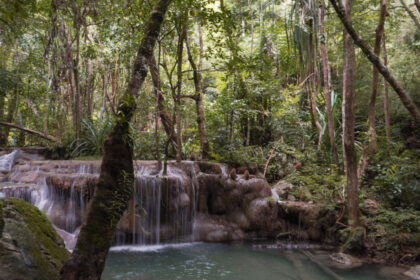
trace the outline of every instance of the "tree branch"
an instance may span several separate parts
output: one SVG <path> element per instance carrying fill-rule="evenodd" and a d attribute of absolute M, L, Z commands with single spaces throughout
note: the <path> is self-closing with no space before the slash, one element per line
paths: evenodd
<path fill-rule="evenodd" d="M 335 0 L 329 0 L 348 33 L 352 38 L 354 42 L 363 52 L 366 56 L 396 92 L 399 96 L 403 104 L 415 120 L 417 129 L 420 127 L 420 113 L 417 107 L 405 90 L 403 89 L 391 74 L 388 68 L 381 62 L 379 57 L 375 55 L 366 43 L 361 38 L 358 34 L 354 29 L 351 23 L 345 18 L 344 13 L 343 7 Z"/>
<path fill-rule="evenodd" d="M 0 122 L 0 125 L 13 128 L 18 129 L 24 132 L 35 135 L 44 139 L 54 142 L 61 142 L 59 139 L 51 135 L 45 134 L 44 133 L 33 130 L 30 129 L 16 124 L 5 122 Z"/>

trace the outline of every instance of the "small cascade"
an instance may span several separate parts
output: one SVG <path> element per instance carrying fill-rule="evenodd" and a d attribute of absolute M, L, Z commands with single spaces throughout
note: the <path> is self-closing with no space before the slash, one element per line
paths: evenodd
<path fill-rule="evenodd" d="M 21 150 L 14 150 L 14 151 L 8 154 L 6 154 L 2 156 L 0 156 L 0 171 L 3 172 L 10 172 L 15 162 L 17 156 L 19 155 L 20 151 Z"/>
<path fill-rule="evenodd" d="M 157 170 L 156 162 L 140 161 L 134 161 L 135 179 L 133 190 L 133 198 L 118 225 L 115 242 L 116 245 L 148 245 L 172 242 L 189 242 L 195 240 L 193 226 L 197 211 L 199 186 L 194 161 L 184 161 L 180 166 L 173 161 L 168 162 L 167 174 L 163 176 L 163 170 Z M 71 250 L 74 246 L 84 218 L 89 200 L 93 195 L 93 190 L 100 172 L 100 162 L 92 161 L 49 161 L 45 160 L 19 161 L 14 165 L 18 150 L 0 157 L 1 168 L 7 171 L 5 182 L 0 183 L 0 197 L 13 197 L 22 199 L 36 206 L 47 214 L 61 236 L 65 239 L 67 248 Z"/>
<path fill-rule="evenodd" d="M 191 241 L 193 230 L 193 221 L 195 210 L 194 199 L 189 199 L 196 196 L 195 189 L 192 178 L 186 178 L 179 169 L 168 166 L 168 173 L 166 176 L 158 175 L 149 175 L 156 169 L 144 167 L 136 168 L 136 179 L 133 188 L 133 198 L 129 203 L 128 209 L 119 224 L 116 236 L 116 245 L 123 245 L 127 244 L 142 245 L 160 244 L 162 241 L 166 242 L 169 240 L 173 242 Z"/>

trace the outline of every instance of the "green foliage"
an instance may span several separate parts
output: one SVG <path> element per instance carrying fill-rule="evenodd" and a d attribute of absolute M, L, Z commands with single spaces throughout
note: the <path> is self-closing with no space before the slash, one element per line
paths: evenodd
<path fill-rule="evenodd" d="M 133 141 L 134 145 L 133 154 L 135 159 L 150 160 L 156 160 L 156 135 L 154 131 L 150 130 L 146 131 L 142 131 L 134 130 L 133 133 Z M 158 131 L 159 145 L 159 151 L 161 154 L 161 158 L 163 158 L 163 151 L 162 147 L 164 147 L 166 143 L 166 136 L 163 131 Z"/>
<path fill-rule="evenodd" d="M 380 208 L 375 214 L 369 217 L 368 221 L 370 232 L 369 237 L 376 241 L 378 248 L 388 253 L 392 256 L 401 256 L 403 248 L 410 248 L 414 249 L 418 247 L 420 240 L 420 211 L 408 208 L 396 208 L 392 210 L 389 210 L 385 208 Z M 416 255 L 415 254 L 410 256 L 415 259 Z M 417 250 L 417 258 L 419 254 Z"/>
<path fill-rule="evenodd" d="M 112 127 L 112 122 L 108 120 L 104 120 L 103 122 L 96 125 L 90 120 L 84 119 L 82 122 L 84 129 L 83 135 L 79 139 L 75 139 L 70 145 L 71 155 L 72 157 L 83 156 L 89 156 L 96 155 L 94 156 L 102 155 L 105 140 L 111 131 Z"/>
<path fill-rule="evenodd" d="M 393 144 L 378 143 L 380 144 L 378 153 L 375 156 L 369 168 L 369 177 L 364 179 L 366 184 L 371 184 L 375 193 L 378 198 L 391 207 L 412 207 L 420 211 L 420 167 L 419 162 L 420 154 L 420 150 L 404 150 L 400 153 L 401 145 Z M 374 179 L 369 183 L 369 178 Z"/>
<path fill-rule="evenodd" d="M 330 204 L 334 204 L 345 201 L 345 186 L 346 180 L 344 175 L 340 173 L 340 172 L 335 165 L 322 162 L 315 162 L 307 161 L 303 163 L 302 168 L 285 178 L 299 188 L 294 189 L 292 193 L 296 198 L 304 200 L 311 200 Z"/>

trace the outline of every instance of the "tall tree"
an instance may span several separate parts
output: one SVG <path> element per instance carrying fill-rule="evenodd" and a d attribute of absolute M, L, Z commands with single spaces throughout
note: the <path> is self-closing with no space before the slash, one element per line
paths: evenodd
<path fill-rule="evenodd" d="M 79 235 L 75 249 L 70 259 L 66 262 L 61 270 L 61 280 L 100 279 L 109 249 L 114 239 L 117 224 L 126 208 L 132 193 L 132 187 L 134 175 L 132 154 L 133 150 L 129 123 L 136 108 L 136 99 L 139 95 L 139 91 L 146 77 L 148 70 L 147 64 L 153 53 L 153 49 L 157 39 L 167 9 L 171 0 L 159 0 L 154 8 L 146 25 L 144 35 L 137 53 L 128 87 L 120 102 L 114 126 L 104 145 L 104 155 L 102 161 L 100 176 L 96 186 L 89 210 Z"/>
<path fill-rule="evenodd" d="M 193 77 L 196 93 L 192 96 L 188 96 L 194 99 L 196 105 L 197 117 L 197 121 L 200 141 L 201 157 L 204 160 L 209 158 L 209 152 L 210 148 L 207 136 L 205 119 L 203 107 L 203 99 L 202 78 L 201 73 L 202 69 L 203 49 L 203 41 L 202 36 L 201 23 L 198 24 L 199 32 L 199 63 L 198 68 L 194 61 L 190 47 L 188 37 L 186 34 L 185 40 L 188 58 L 190 64 L 193 71 Z"/>
<path fill-rule="evenodd" d="M 344 154 L 346 170 L 347 184 L 347 195 L 348 213 L 351 226 L 357 226 L 359 223 L 358 195 L 357 156 L 355 146 L 355 137 L 354 133 L 355 121 L 355 72 L 356 66 L 355 55 L 355 51 L 352 38 L 348 32 L 344 31 L 343 64 L 343 101 L 342 105 L 343 141 Z M 351 6 L 352 0 L 343 0 L 344 12 L 344 16 L 347 21 L 351 22 Z"/>
<path fill-rule="evenodd" d="M 168 113 L 164 104 L 164 97 L 162 93 L 160 75 L 156 60 L 154 56 L 152 56 L 149 62 L 150 70 L 156 98 L 156 103 L 158 114 L 161 120 L 166 134 L 172 146 L 173 151 L 177 151 L 177 144 L 173 124 Z"/>
<path fill-rule="evenodd" d="M 372 84 L 372 91 L 369 103 L 368 110 L 368 142 L 366 146 L 363 151 L 358 171 L 359 183 L 360 187 L 362 180 L 369 162 L 369 158 L 372 156 L 375 151 L 376 147 L 377 138 L 375 126 L 375 112 L 377 92 L 378 89 L 379 75 L 378 69 L 373 65 Z M 384 28 L 385 20 L 387 13 L 387 0 L 381 0 L 380 18 L 378 25 L 376 29 L 375 37 L 374 54 L 378 56 L 380 55 L 381 45 L 381 41 L 384 35 Z"/>
<path fill-rule="evenodd" d="M 408 111 L 412 116 L 416 124 L 416 129 L 420 134 L 420 112 L 416 105 L 405 90 L 404 90 L 391 74 L 388 68 L 381 62 L 379 57 L 373 53 L 365 41 L 364 42 L 354 29 L 350 21 L 345 15 L 345 11 L 342 5 L 338 3 L 337 4 L 337 0 L 330 0 L 330 1 L 343 25 L 353 40 L 356 45 L 358 45 L 365 55 L 378 70 L 395 91 L 398 95 L 403 104 Z"/>
<path fill-rule="evenodd" d="M 389 110 L 389 93 L 387 80 L 383 79 L 384 95 L 384 110 L 385 126 L 386 136 L 389 141 L 391 137 L 390 126 L 391 124 Z M 388 59 L 387 60 L 386 41 L 386 36 L 384 31 L 382 43 L 383 52 L 384 66 L 387 67 Z"/>
<path fill-rule="evenodd" d="M 334 123 L 332 111 L 331 100 L 330 67 L 328 61 L 327 42 L 327 38 L 324 29 L 325 1 L 321 0 L 320 5 L 318 9 L 318 21 L 319 25 L 320 45 L 321 57 L 323 69 L 324 87 L 326 103 L 327 121 L 328 130 L 329 134 L 329 139 L 332 153 L 334 162 L 337 166 L 339 164 L 338 153 L 335 141 L 334 128 Z"/>

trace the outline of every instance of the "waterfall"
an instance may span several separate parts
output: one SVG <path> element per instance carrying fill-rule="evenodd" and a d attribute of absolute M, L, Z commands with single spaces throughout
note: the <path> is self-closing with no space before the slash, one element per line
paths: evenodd
<path fill-rule="evenodd" d="M 14 165 L 16 157 L 17 157 L 20 151 L 18 150 L 14 150 L 14 151 L 8 154 L 4 155 L 0 157 L 0 171 L 5 172 L 3 171 L 9 172 L 12 168 L 13 164 Z"/>
<path fill-rule="evenodd" d="M 193 228 L 198 202 L 198 182 L 194 162 L 182 162 L 180 167 L 174 162 L 168 162 L 168 172 L 164 177 L 161 170 L 156 171 L 157 162 L 143 161 L 134 161 L 135 181 L 133 188 L 133 196 L 126 211 L 120 221 L 118 225 L 115 241 L 115 245 L 146 245 L 159 244 L 163 242 L 186 242 L 194 240 Z M 99 176 L 100 162 L 96 161 L 55 161 L 41 160 L 20 162 L 14 163 L 19 151 L 15 151 L 0 157 L 0 171 L 6 172 L 6 182 L 0 183 L 0 197 L 13 197 L 20 198 L 36 206 L 49 217 L 59 233 L 65 239 L 67 248 L 72 249 L 84 218 L 89 200 L 93 195 L 93 188 Z"/>

